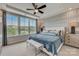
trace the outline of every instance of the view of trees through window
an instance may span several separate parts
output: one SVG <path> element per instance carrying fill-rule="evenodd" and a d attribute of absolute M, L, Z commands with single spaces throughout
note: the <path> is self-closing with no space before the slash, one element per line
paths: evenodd
<path fill-rule="evenodd" d="M 7 25 L 7 35 L 10 36 L 17 35 L 18 33 L 18 17 L 14 15 L 8 14 L 7 15 L 6 19 Z"/>
<path fill-rule="evenodd" d="M 30 34 L 33 33 L 37 32 L 36 31 L 36 21 L 30 19 Z"/>
<path fill-rule="evenodd" d="M 28 26 L 28 18 L 22 17 L 20 17 L 20 34 L 23 35 L 28 34 L 28 29 L 29 31 Z"/>
<path fill-rule="evenodd" d="M 7 13 L 6 15 L 6 19 L 7 29 L 7 34 L 8 36 L 21 35 L 25 35 L 35 33 L 36 33 L 36 20 L 28 18 L 29 17 L 25 17 L 12 14 Z M 20 26 L 19 28 L 17 27 Z M 30 22 L 29 23 L 29 21 L 30 21 Z M 30 28 L 30 29 L 29 30 L 29 28 Z M 21 33 L 18 33 L 19 32 Z M 29 33 L 29 32 L 30 32 L 31 33 Z"/>

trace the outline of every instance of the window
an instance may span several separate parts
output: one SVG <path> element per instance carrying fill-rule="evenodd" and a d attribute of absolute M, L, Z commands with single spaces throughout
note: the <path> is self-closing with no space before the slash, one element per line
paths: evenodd
<path fill-rule="evenodd" d="M 21 39 L 18 40 L 17 39 L 13 39 L 15 35 L 16 38 L 18 38 L 20 36 L 26 35 L 34 33 L 36 33 L 36 20 L 32 19 L 28 17 L 22 16 L 17 14 L 17 15 L 13 13 L 8 12 L 4 14 L 6 14 L 6 19 L 4 18 L 6 23 L 3 24 L 7 25 L 4 27 L 6 28 L 5 31 L 4 35 L 5 34 L 4 40 L 5 38 L 4 42 L 5 40 L 4 44 L 7 45 L 5 44 L 9 43 L 9 39 L 11 39 L 12 37 L 12 42 L 10 40 L 10 43 L 14 43 L 17 42 L 21 41 Z M 22 39 L 24 41 L 26 39 Z M 8 30 L 6 30 L 6 29 L 7 29 Z M 6 34 L 7 34 L 7 35 L 6 36 Z M 11 38 L 9 38 L 9 37 L 10 37 Z M 7 39 L 6 40 L 6 38 L 7 38 Z M 8 40 L 8 41 L 7 42 L 7 40 Z M 13 42 L 13 40 L 14 40 L 14 41 Z"/>
<path fill-rule="evenodd" d="M 30 19 L 30 34 L 35 33 L 36 33 L 36 20 L 32 19 Z"/>
<path fill-rule="evenodd" d="M 28 18 L 24 17 L 20 17 L 20 33 L 21 35 L 25 35 L 28 34 Z"/>
<path fill-rule="evenodd" d="M 6 18 L 7 28 L 7 36 L 19 35 L 18 34 L 18 16 L 10 14 L 6 14 Z"/>
<path fill-rule="evenodd" d="M 28 18 L 28 17 L 21 16 L 9 13 L 6 14 L 6 18 L 7 30 L 7 36 L 11 36 L 20 35 L 25 35 L 29 34 L 36 33 L 36 20 Z"/>

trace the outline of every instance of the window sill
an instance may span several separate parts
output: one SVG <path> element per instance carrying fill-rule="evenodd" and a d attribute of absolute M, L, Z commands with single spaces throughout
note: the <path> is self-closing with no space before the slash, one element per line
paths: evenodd
<path fill-rule="evenodd" d="M 27 36 L 29 34 L 25 35 L 19 35 L 7 36 L 8 37 L 14 37 L 23 36 Z"/>

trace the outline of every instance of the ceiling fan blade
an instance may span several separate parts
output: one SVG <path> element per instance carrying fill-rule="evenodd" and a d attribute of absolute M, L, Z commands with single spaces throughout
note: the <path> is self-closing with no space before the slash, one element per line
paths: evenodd
<path fill-rule="evenodd" d="M 36 10 L 36 6 L 35 3 L 32 3 L 33 6 Z"/>
<path fill-rule="evenodd" d="M 33 9 L 25 9 L 28 10 L 35 10 Z"/>
<path fill-rule="evenodd" d="M 40 10 L 38 10 L 39 12 L 43 14 L 44 12 Z"/>
<path fill-rule="evenodd" d="M 47 5 L 42 5 L 42 6 L 37 9 L 40 9 L 47 7 L 45 6 Z"/>
<path fill-rule="evenodd" d="M 36 13 L 37 12 L 34 12 L 34 16 Z"/>
<path fill-rule="evenodd" d="M 36 10 L 38 6 L 39 5 L 36 5 Z"/>

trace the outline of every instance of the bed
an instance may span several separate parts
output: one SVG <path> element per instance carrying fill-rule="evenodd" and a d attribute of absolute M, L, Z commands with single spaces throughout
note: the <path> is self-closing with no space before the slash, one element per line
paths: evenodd
<path fill-rule="evenodd" d="M 63 42 L 63 38 L 59 36 L 55 33 L 51 32 L 43 32 L 45 33 L 35 34 L 31 34 L 29 37 L 29 39 L 31 39 L 43 44 L 44 45 L 44 49 L 45 48 L 54 55 L 57 55 L 58 51 L 60 47 Z"/>
<path fill-rule="evenodd" d="M 40 34 L 52 36 L 57 36 L 59 34 L 55 32 L 41 32 Z"/>

